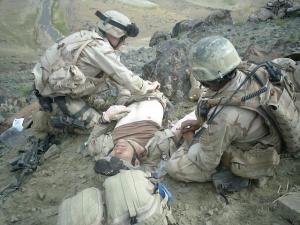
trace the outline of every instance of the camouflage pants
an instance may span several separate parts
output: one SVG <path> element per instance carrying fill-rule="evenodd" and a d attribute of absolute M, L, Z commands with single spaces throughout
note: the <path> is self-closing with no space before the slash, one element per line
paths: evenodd
<path fill-rule="evenodd" d="M 215 170 L 210 171 L 206 171 L 200 168 L 195 164 L 191 161 L 188 158 L 187 152 L 189 147 L 188 143 L 184 142 L 176 152 L 172 154 L 172 155 L 167 165 L 167 173 L 172 177 L 175 179 L 186 182 L 203 182 L 210 181 L 211 179 L 212 174 L 216 172 Z"/>
<path fill-rule="evenodd" d="M 38 136 L 43 133 L 60 133 L 64 132 L 73 133 L 90 133 L 92 129 L 98 122 L 100 117 L 100 113 L 99 113 L 93 108 L 88 105 L 84 100 L 80 99 L 72 99 L 69 97 L 65 97 L 64 101 L 60 101 L 59 103 L 55 102 L 51 104 L 52 108 L 52 112 L 38 111 L 33 114 L 33 120 L 32 131 Z M 58 129 L 53 126 L 53 118 L 62 116 L 67 116 L 77 121 L 81 126 L 67 126 L 62 129 Z"/>
<path fill-rule="evenodd" d="M 275 168 L 279 165 L 280 158 L 275 148 L 271 146 L 266 146 L 261 143 L 253 145 L 244 144 L 244 146 L 240 144 L 238 146 L 230 145 L 227 150 L 223 153 L 221 163 L 225 167 L 231 170 L 233 174 L 242 177 L 252 179 L 258 179 L 262 177 L 269 177 L 274 175 Z M 189 147 L 187 143 L 184 143 L 172 156 L 167 166 L 167 171 L 170 176 L 178 180 L 186 182 L 203 182 L 210 181 L 212 176 L 217 170 L 210 170 L 212 171 L 204 170 L 199 167 L 188 158 L 188 151 Z"/>

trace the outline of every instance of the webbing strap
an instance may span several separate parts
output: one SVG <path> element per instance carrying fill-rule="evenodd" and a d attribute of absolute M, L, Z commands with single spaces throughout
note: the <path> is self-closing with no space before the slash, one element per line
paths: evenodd
<path fill-rule="evenodd" d="M 124 190 L 128 190 L 130 189 L 130 185 L 128 183 L 128 179 L 131 178 L 131 173 L 123 173 L 124 176 L 120 176 L 123 193 L 127 207 L 129 212 L 130 222 L 131 225 L 137 223 L 137 218 L 136 220 L 137 215 L 137 211 L 133 201 L 131 197 L 131 194 L 128 194 L 124 193 Z M 131 183 L 133 183 L 135 181 L 132 179 Z"/>
<path fill-rule="evenodd" d="M 131 162 L 132 165 L 135 166 L 135 162 L 137 158 L 139 161 L 139 159 L 136 149 L 133 144 L 133 143 L 130 142 L 133 140 L 126 140 L 131 147 L 132 147 L 133 151 L 133 156 Z"/>
<path fill-rule="evenodd" d="M 66 101 L 65 96 L 57 96 L 59 97 L 54 97 L 54 102 L 57 103 L 57 104 L 59 108 L 65 115 L 69 115 L 69 116 L 71 115 L 69 110 L 68 109 L 66 105 Z"/>
<path fill-rule="evenodd" d="M 76 118 L 80 117 L 83 113 L 90 109 L 90 108 L 87 104 L 83 106 L 79 111 L 72 115 L 72 117 Z"/>
<path fill-rule="evenodd" d="M 83 44 L 81 46 L 76 52 L 74 57 L 73 60 L 73 65 L 77 65 L 76 64 L 81 53 L 86 46 L 93 41 L 94 41 L 94 39 L 90 39 L 88 40 Z"/>

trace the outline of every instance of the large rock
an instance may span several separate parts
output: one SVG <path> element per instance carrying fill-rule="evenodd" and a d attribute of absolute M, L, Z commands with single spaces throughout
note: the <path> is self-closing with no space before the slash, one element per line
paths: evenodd
<path fill-rule="evenodd" d="M 150 40 L 149 45 L 151 47 L 152 47 L 159 44 L 164 41 L 171 39 L 171 34 L 166 32 L 160 31 L 158 31 L 154 33 Z"/>
<path fill-rule="evenodd" d="M 289 0 L 271 0 L 266 3 L 266 5 L 261 8 L 254 13 L 250 15 L 248 19 L 250 22 L 254 22 L 265 21 L 269 19 L 278 18 L 282 18 L 290 14 L 290 15 L 299 10 L 297 6 L 295 8 L 293 5 L 293 1 Z M 296 5 L 298 4 L 297 2 Z"/>
<path fill-rule="evenodd" d="M 217 10 L 204 19 L 184 20 L 179 22 L 174 25 L 172 32 L 172 37 L 176 37 L 180 36 L 184 33 L 189 32 L 191 32 L 195 29 L 199 30 L 200 29 L 206 30 L 204 29 L 209 26 L 214 26 L 228 24 L 233 24 L 233 22 L 230 11 L 228 10 Z"/>
<path fill-rule="evenodd" d="M 175 39 L 164 42 L 157 50 L 157 55 L 155 60 L 149 63 L 144 66 L 144 70 L 143 77 L 150 80 L 158 80 L 161 84 L 161 89 L 165 94 L 168 97 L 172 100 L 178 99 L 182 99 L 183 97 L 187 97 L 190 89 L 190 84 L 188 60 L 187 56 L 189 47 L 192 43 L 187 39 L 181 40 L 173 40 Z"/>
<path fill-rule="evenodd" d="M 278 206 L 278 211 L 281 216 L 291 222 L 291 224 L 300 224 L 300 193 L 298 192 L 291 192 L 286 195 L 279 198 L 277 202 Z"/>
<path fill-rule="evenodd" d="M 245 61 L 249 61 L 257 64 L 260 63 L 274 59 L 282 56 L 280 53 L 275 50 L 270 50 L 264 49 L 256 45 L 252 44 L 247 49 L 243 57 L 244 62 Z"/>
<path fill-rule="evenodd" d="M 286 15 L 289 16 L 300 16 L 300 2 L 296 2 L 295 4 L 294 2 L 294 5 L 286 10 Z"/>
<path fill-rule="evenodd" d="M 249 16 L 248 21 L 253 22 L 265 21 L 269 19 L 271 19 L 275 16 L 272 11 L 269 10 L 265 8 L 262 8 L 260 9 L 256 12 L 252 14 Z"/>
<path fill-rule="evenodd" d="M 233 22 L 230 11 L 228 10 L 217 10 L 208 16 L 205 20 L 205 21 L 208 25 L 213 26 L 225 24 L 233 24 Z"/>
<path fill-rule="evenodd" d="M 172 34 L 171 34 L 173 38 L 181 36 L 181 34 L 191 31 L 194 27 L 200 26 L 205 22 L 201 19 L 195 19 L 193 20 L 184 20 L 177 23 L 175 25 L 172 30 Z"/>

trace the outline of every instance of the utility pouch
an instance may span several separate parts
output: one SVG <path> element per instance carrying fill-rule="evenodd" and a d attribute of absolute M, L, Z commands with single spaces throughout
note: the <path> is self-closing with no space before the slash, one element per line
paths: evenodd
<path fill-rule="evenodd" d="M 234 150 L 231 154 L 230 167 L 231 171 L 236 175 L 241 177 L 253 179 L 257 179 L 266 176 L 273 176 L 275 167 L 279 164 L 280 158 L 277 152 L 274 148 L 270 147 L 266 149 L 258 148 L 254 147 L 254 148 L 244 152 L 238 149 Z"/>
<path fill-rule="evenodd" d="M 102 225 L 104 218 L 103 214 L 104 208 L 104 203 L 102 199 L 100 190 L 96 188 L 92 187 L 83 190 L 72 197 L 65 199 L 61 204 L 58 211 L 58 216 L 57 225 Z"/>
<path fill-rule="evenodd" d="M 278 95 L 278 99 L 275 101 L 269 101 L 264 108 L 271 117 L 275 122 L 279 130 L 281 135 L 284 142 L 286 151 L 293 153 L 300 151 L 300 117 L 299 112 L 296 106 L 294 101 L 288 92 L 287 89 L 283 89 L 282 93 Z"/>
<path fill-rule="evenodd" d="M 171 210 L 168 204 L 168 200 L 170 193 L 166 192 L 166 189 L 162 187 L 156 189 L 149 179 L 147 174 L 139 170 L 121 170 L 119 173 L 106 179 L 104 183 L 107 211 L 107 224 L 114 225 L 131 225 L 135 224 L 142 225 L 162 225 L 177 224 L 171 214 Z"/>
<path fill-rule="evenodd" d="M 69 127 L 74 128 L 85 129 L 85 127 L 84 122 L 67 116 L 52 116 L 50 119 L 50 124 L 55 128 L 63 129 L 64 128 Z"/>
<path fill-rule="evenodd" d="M 38 99 L 40 105 L 43 111 L 48 112 L 52 112 L 53 109 L 51 104 L 53 103 L 53 99 L 49 97 L 45 97 L 41 96 L 41 95 L 38 90 L 35 89 L 34 92 L 35 95 Z"/>

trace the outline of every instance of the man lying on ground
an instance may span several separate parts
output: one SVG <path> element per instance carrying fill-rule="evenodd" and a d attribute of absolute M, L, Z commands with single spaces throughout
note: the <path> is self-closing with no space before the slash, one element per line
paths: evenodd
<path fill-rule="evenodd" d="M 107 161 L 113 168 L 116 164 L 120 170 L 120 164 L 129 167 L 139 167 L 142 163 L 144 170 L 153 171 L 158 165 L 161 160 L 168 160 L 175 149 L 176 151 L 176 143 L 180 138 L 180 133 L 178 128 L 180 128 L 180 121 L 171 129 L 161 130 L 164 113 L 167 99 L 160 92 L 156 92 L 149 97 L 134 102 L 128 106 L 129 112 L 126 116 L 119 120 L 112 133 L 104 134 L 90 139 L 88 143 L 88 151 L 90 155 L 95 157 L 95 160 L 98 160 L 95 168 L 97 172 L 101 173 L 100 169 L 107 166 Z M 123 161 L 117 160 L 115 159 L 120 159 Z"/>

